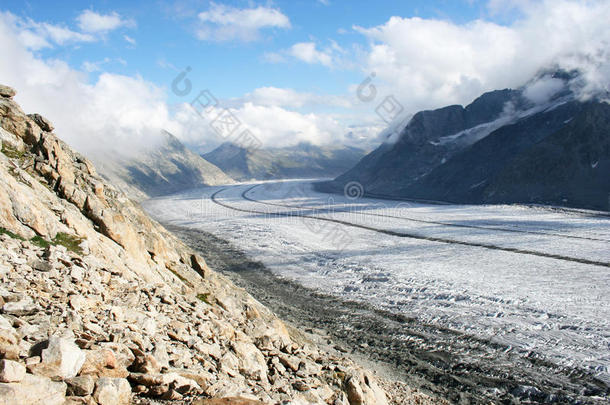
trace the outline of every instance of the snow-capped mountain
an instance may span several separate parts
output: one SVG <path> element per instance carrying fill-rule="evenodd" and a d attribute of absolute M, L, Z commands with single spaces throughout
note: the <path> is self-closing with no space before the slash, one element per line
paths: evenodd
<path fill-rule="evenodd" d="M 576 73 L 557 73 L 541 75 L 522 88 L 515 90 L 507 89 L 486 93 L 466 107 L 456 105 L 417 113 L 403 130 L 395 143 L 385 143 L 364 158 L 353 168 L 330 183 L 320 185 L 321 189 L 339 191 L 350 181 L 359 181 L 367 194 L 376 195 L 425 199 L 464 203 L 540 203 L 608 210 L 608 196 L 610 192 L 610 105 L 600 97 L 587 100 L 580 99 L 573 90 L 579 77 Z"/>

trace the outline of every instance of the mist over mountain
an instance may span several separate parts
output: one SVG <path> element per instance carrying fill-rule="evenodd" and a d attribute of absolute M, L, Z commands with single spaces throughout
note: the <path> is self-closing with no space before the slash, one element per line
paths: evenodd
<path fill-rule="evenodd" d="M 294 146 L 284 147 L 274 147 L 254 149 L 247 149 L 231 143 L 225 143 L 212 151 L 202 155 L 204 159 L 217 166 L 231 177 L 237 180 L 265 179 L 331 177 L 338 175 L 356 164 L 366 153 L 361 149 L 347 146 L 318 146 L 307 143 L 300 143 Z"/>
<path fill-rule="evenodd" d="M 220 169 L 184 146 L 178 139 L 167 131 L 163 131 L 161 135 L 162 143 L 155 144 L 148 148 L 143 148 L 137 153 L 104 155 L 99 160 L 95 159 L 101 173 L 105 177 L 129 196 L 138 200 L 198 187 L 223 184 L 230 184 L 235 182 Z"/>
<path fill-rule="evenodd" d="M 575 90 L 581 82 L 579 73 L 559 71 L 540 75 L 519 90 L 505 89 L 486 93 L 465 107 L 455 105 L 415 114 L 394 143 L 386 142 L 362 159 L 356 166 L 331 182 L 318 186 L 324 190 L 341 191 L 346 183 L 353 181 L 361 183 L 366 193 L 392 197 L 438 200 L 460 203 L 538 203 L 607 210 L 610 190 L 610 107 L 604 100 L 608 93 L 599 93 L 586 101 L 577 97 Z"/>

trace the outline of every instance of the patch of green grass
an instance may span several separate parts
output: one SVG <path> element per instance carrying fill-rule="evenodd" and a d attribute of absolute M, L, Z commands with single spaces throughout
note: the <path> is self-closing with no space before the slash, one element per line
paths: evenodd
<path fill-rule="evenodd" d="M 16 234 L 4 228 L 0 227 L 0 234 L 4 234 L 14 239 L 22 240 L 26 240 L 21 236 Z"/>
<path fill-rule="evenodd" d="M 177 272 L 172 269 L 168 267 L 167 267 L 173 274 L 185 284 L 190 285 L 190 284 L 187 279 L 186 279 Z"/>
<path fill-rule="evenodd" d="M 59 232 L 53 239 L 51 242 L 38 235 L 31 238 L 30 242 L 39 247 L 46 248 L 52 245 L 56 246 L 60 245 L 73 252 L 82 255 L 83 251 L 79 244 L 85 239 L 67 233 Z M 0 227 L 0 234 L 5 234 L 14 239 L 25 240 L 23 237 L 4 228 Z"/>
<path fill-rule="evenodd" d="M 210 301 L 209 300 L 209 293 L 201 293 L 196 295 L 197 299 L 198 299 L 203 302 L 209 305 L 212 305 Z"/>
<path fill-rule="evenodd" d="M 83 255 L 83 250 L 80 245 L 84 239 L 67 233 L 60 232 L 52 239 L 52 244 L 56 245 L 60 245 L 65 247 L 69 250 L 80 255 Z"/>
<path fill-rule="evenodd" d="M 50 242 L 41 237 L 42 236 L 37 235 L 30 239 L 31 242 L 36 245 L 42 248 L 46 248 L 50 246 L 51 244 Z"/>
<path fill-rule="evenodd" d="M 21 159 L 25 156 L 25 152 L 20 151 L 9 146 L 3 144 L 2 147 L 1 152 L 7 156 L 8 157 L 14 159 Z"/>

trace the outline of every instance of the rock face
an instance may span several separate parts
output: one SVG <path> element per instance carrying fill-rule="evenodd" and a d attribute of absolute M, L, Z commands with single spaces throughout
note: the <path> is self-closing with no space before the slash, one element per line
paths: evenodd
<path fill-rule="evenodd" d="M 394 143 L 386 143 L 360 161 L 356 166 L 330 183 L 321 186 L 322 190 L 342 192 L 344 185 L 351 181 L 358 181 L 369 195 L 448 201 L 458 203 L 537 203 L 603 210 L 610 210 L 608 198 L 610 190 L 610 104 L 594 100 L 583 102 L 576 99 L 565 84 L 565 89 L 554 95 L 547 103 L 535 104 L 527 100 L 523 90 L 504 90 L 487 93 L 466 107 L 452 106 L 416 114 Z M 573 77 L 555 73 L 553 80 L 563 79 L 568 83 Z"/>
<path fill-rule="evenodd" d="M 296 178 L 331 177 L 342 173 L 355 165 L 364 155 L 364 151 L 358 148 L 338 146 L 325 146 L 321 147 L 309 144 L 303 143 L 290 147 L 279 148 L 247 149 L 231 143 L 225 143 L 212 151 L 203 155 L 205 159 L 219 167 L 226 173 L 236 180 L 245 181 L 253 179 Z"/>
<path fill-rule="evenodd" d="M 285 325 L 244 291 L 208 268 L 203 260 L 139 210 L 129 200 L 98 176 L 92 164 L 22 111 L 9 95 L 15 93 L 2 88 L 0 103 L 3 151 L 0 155 L 0 333 L 0 404 L 127 404 L 137 395 L 140 405 L 157 399 L 182 401 L 213 399 L 212 403 L 247 403 L 342 404 L 384 404 L 385 396 L 371 376 L 348 359 L 334 357 L 311 346 L 295 331 L 289 334 Z M 233 402 L 220 399 L 239 397 L 241 402 Z M 351 383 L 346 382 L 345 375 L 356 376 Z"/>

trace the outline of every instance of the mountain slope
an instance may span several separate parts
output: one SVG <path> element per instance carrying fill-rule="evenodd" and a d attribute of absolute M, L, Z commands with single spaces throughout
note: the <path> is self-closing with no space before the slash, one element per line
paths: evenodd
<path fill-rule="evenodd" d="M 349 181 L 359 181 L 368 195 L 448 201 L 458 203 L 538 203 L 607 210 L 610 190 L 610 173 L 607 169 L 607 148 L 610 131 L 608 104 L 596 101 L 580 102 L 571 94 L 567 85 L 544 103 L 535 104 L 523 97 L 524 90 L 505 90 L 487 93 L 465 108 L 452 106 L 416 114 L 394 144 L 386 143 L 364 158 L 353 168 L 331 182 L 320 184 L 319 189 L 326 191 L 340 192 Z"/>
<path fill-rule="evenodd" d="M 232 179 L 221 170 L 187 148 L 174 136 L 164 131 L 161 144 L 150 149 L 140 151 L 136 156 L 115 154 L 113 156 L 105 155 L 94 161 L 99 168 L 102 175 L 135 200 L 167 194 L 198 187 L 234 183 Z"/>
<path fill-rule="evenodd" d="M 358 148 L 348 147 L 319 146 L 303 143 L 290 147 L 249 150 L 231 143 L 224 143 L 213 151 L 203 155 L 203 158 L 216 165 L 231 177 L 237 180 L 295 178 L 330 177 L 338 175 L 351 167 L 364 156 L 364 151 Z"/>
<path fill-rule="evenodd" d="M 484 190 L 484 202 L 512 201 L 533 201 L 604 210 L 610 210 L 610 105 L 603 103 L 588 103 L 570 123 L 516 157 L 504 169 Z"/>
<path fill-rule="evenodd" d="M 499 120 L 503 113 L 505 103 L 510 102 L 519 105 L 523 103 L 518 92 L 511 90 L 503 90 L 485 94 L 465 108 L 457 105 L 430 111 L 423 111 L 415 114 L 395 144 L 384 143 L 377 149 L 360 161 L 355 167 L 336 179 L 337 183 L 345 183 L 356 180 L 366 186 L 367 191 L 383 194 L 392 194 L 396 189 L 412 182 L 428 173 L 432 168 L 440 164 L 487 132 L 490 128 L 494 128 L 494 120 Z M 458 134 L 464 135 L 454 142 L 444 142 L 443 138 Z M 475 129 L 466 134 L 462 132 L 468 129 Z"/>

